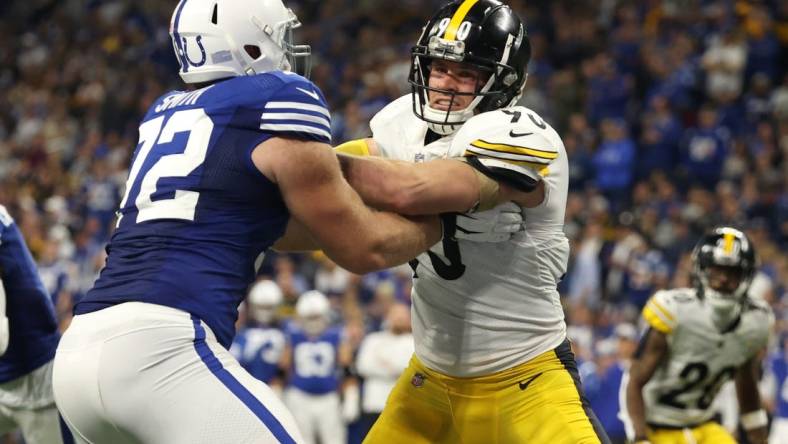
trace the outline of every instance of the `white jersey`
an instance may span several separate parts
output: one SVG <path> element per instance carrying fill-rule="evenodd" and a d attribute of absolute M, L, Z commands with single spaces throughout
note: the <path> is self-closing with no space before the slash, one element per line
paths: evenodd
<path fill-rule="evenodd" d="M 487 167 L 504 168 L 514 173 L 544 179 L 546 197 L 538 207 L 523 209 L 526 230 L 504 243 L 481 243 L 445 240 L 418 257 L 414 276 L 412 317 L 416 356 L 428 367 L 449 375 L 464 377 L 489 374 L 515 366 L 556 347 L 565 339 L 566 329 L 557 286 L 566 270 L 570 245 L 562 230 L 568 189 L 568 165 L 566 152 L 558 134 L 535 113 L 523 106 L 477 114 L 454 133 L 426 145 L 427 124 L 412 113 L 412 97 L 408 95 L 390 103 L 370 121 L 373 137 L 383 156 L 413 162 L 452 157 L 474 156 Z"/>
<path fill-rule="evenodd" d="M 721 386 L 733 377 L 736 370 L 766 345 L 773 318 L 770 307 L 760 299 L 748 298 L 738 322 L 726 332 L 721 332 L 712 322 L 711 307 L 697 297 L 697 291 L 691 287 L 657 292 L 644 307 L 643 316 L 651 327 L 666 334 L 668 345 L 667 359 L 659 366 L 643 390 L 647 423 L 672 426 L 692 426 L 710 420 L 714 413 L 712 404 Z"/>

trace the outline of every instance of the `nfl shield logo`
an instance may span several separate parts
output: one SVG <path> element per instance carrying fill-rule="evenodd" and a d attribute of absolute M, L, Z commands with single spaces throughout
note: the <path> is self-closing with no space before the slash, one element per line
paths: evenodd
<path fill-rule="evenodd" d="M 419 388 L 423 386 L 425 378 L 424 375 L 420 374 L 421 373 L 417 373 L 412 377 L 411 382 L 414 387 Z"/>

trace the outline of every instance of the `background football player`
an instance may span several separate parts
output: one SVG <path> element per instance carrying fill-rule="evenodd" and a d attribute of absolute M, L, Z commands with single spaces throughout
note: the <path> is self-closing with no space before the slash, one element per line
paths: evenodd
<path fill-rule="evenodd" d="M 61 436 L 60 422 L 52 391 L 52 364 L 59 337 L 53 304 L 38 275 L 34 261 L 18 227 L 4 206 L 0 205 L 0 436 L 19 427 L 28 444 L 57 444 L 71 439 L 67 428 Z"/>
<path fill-rule="evenodd" d="M 346 427 L 341 415 L 340 391 L 343 389 L 342 370 L 352 364 L 352 351 L 350 345 L 344 340 L 341 327 L 331 325 L 331 308 L 328 298 L 320 292 L 313 290 L 301 295 L 296 304 L 296 321 L 288 330 L 287 345 L 282 365 L 289 371 L 289 381 L 284 397 L 287 406 L 293 411 L 306 443 L 341 444 L 346 443 Z"/>
<path fill-rule="evenodd" d="M 750 443 L 766 443 L 767 415 L 761 406 L 757 384 L 760 362 L 759 353 L 766 346 L 773 319 L 771 309 L 764 301 L 747 296 L 755 272 L 757 260 L 753 245 L 744 233 L 732 227 L 719 227 L 702 237 L 692 252 L 694 288 L 681 288 L 657 292 L 644 307 L 642 315 L 649 327 L 629 371 L 628 382 L 622 388 L 626 394 L 626 409 L 622 412 L 630 438 L 639 443 L 666 444 L 684 442 L 716 444 L 735 443 L 735 439 L 720 425 L 713 421 L 712 402 L 723 383 L 734 378 L 740 410 L 740 420 Z"/>
<path fill-rule="evenodd" d="M 579 379 L 568 341 L 557 286 L 566 269 L 570 246 L 562 231 L 568 184 L 567 156 L 560 136 L 529 108 L 515 106 L 525 86 L 531 46 L 522 21 L 509 7 L 495 0 L 466 0 L 447 3 L 427 23 L 412 53 L 410 80 L 413 93 L 396 100 L 379 112 L 371 121 L 372 139 L 352 141 L 338 147 L 340 151 L 358 155 L 369 154 L 426 165 L 444 158 L 464 157 L 482 176 L 523 194 L 514 199 L 526 222 L 525 230 L 507 242 L 483 244 L 447 238 L 410 263 L 414 269 L 413 308 L 413 333 L 415 340 L 415 356 L 396 384 L 385 409 L 364 442 L 385 444 L 395 435 L 401 442 L 578 443 L 604 442 L 608 440 L 580 392 Z M 369 172 L 363 160 L 342 157 L 347 178 L 367 202 L 383 201 L 392 192 L 385 176 Z"/>
<path fill-rule="evenodd" d="M 280 364 L 286 343 L 285 334 L 279 323 L 277 311 L 283 300 L 282 291 L 276 283 L 267 279 L 258 281 L 252 286 L 246 299 L 245 310 L 247 320 L 245 326 L 238 330 L 232 344 L 230 351 L 238 360 L 242 367 L 248 371 L 251 375 L 267 384 L 277 392 L 281 392 L 284 382 L 281 377 Z"/>

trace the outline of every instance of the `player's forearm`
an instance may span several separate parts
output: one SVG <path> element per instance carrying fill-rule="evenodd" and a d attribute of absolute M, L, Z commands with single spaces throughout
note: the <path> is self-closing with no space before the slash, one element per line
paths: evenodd
<path fill-rule="evenodd" d="M 414 258 L 431 247 L 441 239 L 441 222 L 437 216 L 422 216 L 404 217 L 391 213 L 377 212 L 367 228 L 375 231 L 367 236 L 366 244 L 361 244 L 367 253 L 363 262 L 357 264 L 357 273 L 364 273 L 403 264 Z"/>
<path fill-rule="evenodd" d="M 626 394 L 627 412 L 634 428 L 635 438 L 642 438 L 646 437 L 647 431 L 647 426 L 645 418 L 645 413 L 644 402 L 642 394 L 642 384 L 635 384 L 631 379 L 626 390 Z"/>
<path fill-rule="evenodd" d="M 757 383 L 759 371 L 759 364 L 757 359 L 751 358 L 748 362 L 738 369 L 735 379 L 735 385 L 741 414 L 741 423 L 748 437 L 750 443 L 757 444 L 765 444 L 768 436 L 767 424 L 768 420 L 766 413 L 762 407 Z"/>
<path fill-rule="evenodd" d="M 447 212 L 464 212 L 470 210 L 478 203 L 480 195 L 480 184 L 471 167 L 454 160 L 439 160 L 417 164 L 373 157 L 360 157 L 338 154 L 345 178 L 358 193 L 367 205 L 380 209 L 411 215 L 436 214 Z"/>

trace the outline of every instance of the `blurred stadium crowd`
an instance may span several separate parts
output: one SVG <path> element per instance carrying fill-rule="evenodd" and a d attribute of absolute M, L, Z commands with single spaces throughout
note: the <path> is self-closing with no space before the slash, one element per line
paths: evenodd
<path fill-rule="evenodd" d="M 540 113 L 563 137 L 570 159 L 572 181 L 565 230 L 573 245 L 570 269 L 562 285 L 567 318 L 592 404 L 613 438 L 624 433 L 615 415 L 621 369 L 634 349 L 639 310 L 655 289 L 690 285 L 688 252 L 703 230 L 718 223 L 742 227 L 754 240 L 762 263 L 752 291 L 771 303 L 778 321 L 772 353 L 779 361 L 788 359 L 788 113 L 788 1 L 667 0 L 537 1 L 514 0 L 507 2 L 525 17 L 534 50 L 523 104 Z M 0 200 L 14 215 L 38 261 L 41 274 L 56 303 L 62 327 L 67 326 L 72 304 L 89 288 L 101 267 L 137 134 L 136 126 L 150 103 L 164 91 L 181 87 L 167 29 L 174 1 L 28 0 L 0 3 Z M 383 0 L 289 0 L 304 25 L 297 37 L 312 45 L 315 55 L 312 77 L 332 105 L 334 142 L 369 136 L 368 119 L 388 102 L 408 91 L 409 49 L 438 0 L 400 0 L 395 6 Z M 398 301 L 408 302 L 411 271 L 406 267 L 363 276 L 350 275 L 322 256 L 271 255 L 261 271 L 282 287 L 288 308 L 303 291 L 316 288 L 330 296 L 338 323 L 343 323 L 354 346 L 359 347 L 366 334 L 380 329 L 388 307 Z M 780 388 L 765 385 L 766 399 L 773 405 Z"/>

